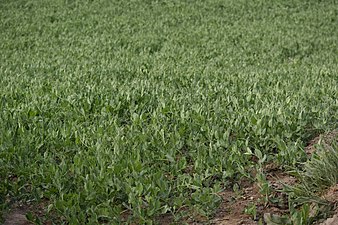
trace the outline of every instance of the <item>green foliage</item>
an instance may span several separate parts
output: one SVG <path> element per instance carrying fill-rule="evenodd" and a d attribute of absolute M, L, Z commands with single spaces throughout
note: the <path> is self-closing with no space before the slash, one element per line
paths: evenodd
<path fill-rule="evenodd" d="M 333 141 L 331 145 L 325 144 L 326 145 L 317 144 L 317 150 L 308 161 L 304 163 L 303 169 L 296 172 L 299 181 L 299 185 L 291 186 L 286 185 L 283 191 L 289 195 L 289 204 L 290 214 L 289 216 L 277 217 L 276 216 L 269 218 L 275 222 L 270 224 L 311 224 L 319 218 L 323 217 L 324 218 L 328 216 L 332 207 L 328 201 L 322 196 L 325 190 L 338 184 L 338 146 L 336 141 Z M 295 207 L 301 208 L 297 210 Z M 310 215 L 310 209 L 312 212 Z"/>
<path fill-rule="evenodd" d="M 227 1 L 116 1 L 24 0 L 12 1 L 6 0 L 0 2 L 0 140 L 0 209 L 4 211 L 12 201 L 21 200 L 38 202 L 46 198 L 50 203 L 49 210 L 72 224 L 79 224 L 103 222 L 118 223 L 127 216 L 131 222 L 148 223 L 164 213 L 175 214 L 192 211 L 207 217 L 214 213 L 220 201 L 221 184 L 227 184 L 240 176 L 249 176 L 247 168 L 253 166 L 250 150 L 282 165 L 294 165 L 305 159 L 302 147 L 308 138 L 324 130 L 337 128 L 337 43 L 336 14 L 334 2 L 326 1 Z"/>
<path fill-rule="evenodd" d="M 305 204 L 298 210 L 292 207 L 290 210 L 290 216 L 282 216 L 272 215 L 268 214 L 265 219 L 267 225 L 291 225 L 295 224 L 304 225 L 309 225 L 313 223 L 314 222 L 314 218 L 310 216 L 310 208 L 309 204 Z"/>
<path fill-rule="evenodd" d="M 333 141 L 332 145 L 319 145 L 316 153 L 312 155 L 311 159 L 305 163 L 304 168 L 304 172 L 300 173 L 303 187 L 308 191 L 313 192 L 319 192 L 328 188 L 338 183 L 338 141 Z"/>
<path fill-rule="evenodd" d="M 325 200 L 320 198 L 320 194 L 325 190 L 332 186 L 338 184 L 338 145 L 334 140 L 332 145 L 324 144 L 326 145 L 317 145 L 317 150 L 308 161 L 304 163 L 304 167 L 303 170 L 298 170 L 295 174 L 300 181 L 298 185 L 294 186 L 286 186 L 284 191 L 288 193 L 291 198 L 293 198 L 293 202 L 299 204 L 310 203 L 314 202 L 322 205 L 326 203 Z"/>
<path fill-rule="evenodd" d="M 244 210 L 246 214 L 250 215 L 255 221 L 257 218 L 257 208 L 255 204 L 254 203 L 250 203 Z"/>

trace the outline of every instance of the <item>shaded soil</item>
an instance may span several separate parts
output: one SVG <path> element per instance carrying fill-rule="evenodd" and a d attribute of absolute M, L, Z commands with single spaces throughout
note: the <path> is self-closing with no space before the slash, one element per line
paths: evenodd
<path fill-rule="evenodd" d="M 15 203 L 11 205 L 11 209 L 5 214 L 4 219 L 5 220 L 4 225 L 28 225 L 35 224 L 35 223 L 29 220 L 28 220 L 26 215 L 31 215 L 33 221 L 37 218 L 42 224 L 49 225 L 53 223 L 49 220 L 44 220 L 45 215 L 47 214 L 47 210 L 48 202 L 47 200 L 43 200 L 39 203 Z"/>
<path fill-rule="evenodd" d="M 5 218 L 5 221 L 4 225 L 29 225 L 34 224 L 27 220 L 26 215 L 28 212 L 26 208 L 22 207 L 23 208 L 17 208 L 10 211 Z"/>
<path fill-rule="evenodd" d="M 329 218 L 324 221 L 325 222 L 320 223 L 320 225 L 337 225 L 338 223 L 338 184 L 334 185 L 336 186 L 333 186 L 326 191 L 326 193 L 321 197 L 331 203 L 333 206 L 334 213 L 333 213 L 332 217 Z"/>
<path fill-rule="evenodd" d="M 10 210 L 6 213 L 4 218 L 5 220 L 5 221 L 4 225 L 28 225 L 33 224 L 32 222 L 28 221 L 28 219 L 26 217 L 27 214 L 32 211 L 32 206 L 28 204 L 16 203 L 12 205 Z"/>

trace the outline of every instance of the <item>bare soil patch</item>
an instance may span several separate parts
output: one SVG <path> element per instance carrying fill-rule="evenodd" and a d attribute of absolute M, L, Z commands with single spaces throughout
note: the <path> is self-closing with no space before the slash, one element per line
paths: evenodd
<path fill-rule="evenodd" d="M 337 225 L 338 223 L 338 184 L 334 185 L 336 186 L 333 186 L 327 190 L 327 191 L 322 197 L 326 200 L 328 201 L 333 205 L 334 209 L 334 215 L 331 217 L 325 220 L 324 222 L 320 223 L 320 225 Z"/>
<path fill-rule="evenodd" d="M 328 133 L 320 135 L 311 140 L 305 148 L 305 152 L 309 155 L 313 154 L 316 150 L 316 145 L 320 144 L 319 143 L 324 145 L 324 147 L 327 146 L 331 146 L 333 143 L 333 141 L 337 140 L 338 136 L 338 130 L 335 130 Z"/>
<path fill-rule="evenodd" d="M 10 211 L 5 218 L 5 222 L 4 225 L 30 225 L 34 223 L 29 222 L 26 217 L 26 213 L 28 212 L 26 208 L 22 207 L 23 208 L 18 208 Z"/>
<path fill-rule="evenodd" d="M 255 203 L 255 201 L 259 198 L 258 187 L 250 182 L 244 182 L 240 185 L 242 190 L 237 194 L 232 190 L 228 190 L 224 191 L 221 195 L 223 198 L 223 202 L 217 214 L 215 219 L 211 221 L 213 225 L 214 224 L 229 225 L 246 224 L 251 225 L 256 223 L 250 216 L 244 213 L 245 208 L 251 203 Z"/>
<path fill-rule="evenodd" d="M 216 225 L 228 225 L 257 224 L 258 219 L 264 221 L 264 214 L 270 214 L 281 215 L 287 213 L 288 209 L 286 196 L 280 192 L 284 184 L 291 185 L 296 184 L 296 179 L 287 173 L 274 167 L 270 168 L 271 164 L 266 167 L 267 173 L 266 179 L 269 183 L 270 191 L 269 198 L 274 199 L 279 199 L 279 201 L 273 202 L 272 201 L 264 202 L 262 194 L 260 192 L 259 183 L 245 181 L 240 184 L 241 191 L 237 194 L 232 190 L 227 190 L 222 193 L 223 202 L 215 218 L 211 222 Z M 244 211 L 248 206 L 253 204 L 256 205 L 256 213 L 257 215 L 255 219 Z"/>
<path fill-rule="evenodd" d="M 26 215 L 31 214 L 32 218 L 37 218 L 46 225 L 52 224 L 50 220 L 43 220 L 43 219 L 46 214 L 48 202 L 47 200 L 43 200 L 42 202 L 38 203 L 25 203 L 19 202 L 12 204 L 9 211 L 5 214 L 4 219 L 5 220 L 4 225 L 29 225 L 34 224 L 34 223 L 28 220 Z"/>

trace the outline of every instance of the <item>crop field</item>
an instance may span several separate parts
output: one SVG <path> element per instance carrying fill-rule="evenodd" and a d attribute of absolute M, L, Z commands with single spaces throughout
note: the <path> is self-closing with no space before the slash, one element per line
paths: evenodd
<path fill-rule="evenodd" d="M 311 224 L 316 218 L 308 212 L 312 201 L 297 201 L 307 187 L 321 187 L 316 193 L 338 184 L 337 145 L 317 148 L 331 148 L 311 156 L 305 151 L 315 137 L 335 131 L 338 127 L 338 3 L 332 0 L 253 0 L 173 0 L 163 1 L 139 0 L 129 1 L 105 0 L 0 0 L 0 222 L 11 224 L 11 212 L 22 211 L 26 219 L 38 224 L 146 224 L 217 223 L 226 200 L 224 193 L 235 193 L 238 199 L 245 195 L 243 183 L 258 184 L 259 197 L 246 205 L 243 214 L 261 224 L 267 223 L 266 216 L 259 211 L 262 204 L 266 209 L 281 198 L 273 196 L 266 171 L 267 165 L 281 171 L 296 171 L 301 174 L 296 186 L 284 188 L 288 201 L 282 216 L 277 219 L 296 224 Z M 314 170 L 328 169 L 320 175 L 332 173 L 329 183 L 325 183 Z M 329 217 L 332 208 L 323 210 Z"/>

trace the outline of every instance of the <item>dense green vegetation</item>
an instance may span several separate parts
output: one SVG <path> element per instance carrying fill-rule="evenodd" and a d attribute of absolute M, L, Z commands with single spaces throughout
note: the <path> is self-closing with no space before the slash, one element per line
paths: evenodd
<path fill-rule="evenodd" d="M 307 141 L 316 134 L 337 128 L 338 114 L 338 49 L 337 4 L 333 1 L 298 0 L 276 1 L 213 0 L 201 1 L 154 1 L 62 0 L 48 1 L 2 0 L 0 4 L 0 209 L 5 210 L 15 201 L 48 201 L 50 212 L 62 221 L 77 224 L 104 222 L 115 223 L 127 218 L 138 223 L 154 222 L 160 214 L 171 213 L 177 218 L 186 214 L 211 217 L 222 199 L 216 194 L 235 180 L 250 175 L 248 168 L 253 167 L 252 154 L 262 154 L 280 166 L 295 166 L 306 159 L 303 148 Z"/>

